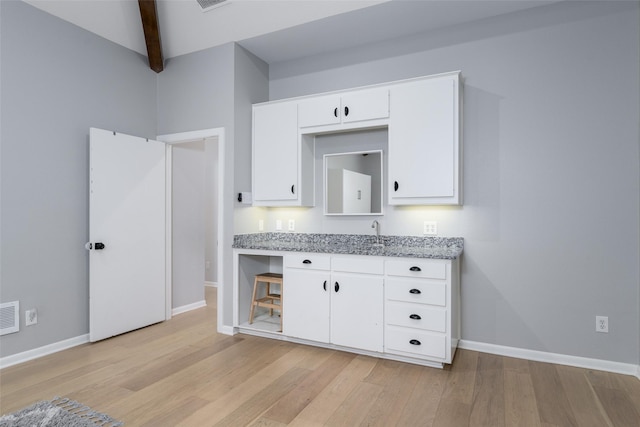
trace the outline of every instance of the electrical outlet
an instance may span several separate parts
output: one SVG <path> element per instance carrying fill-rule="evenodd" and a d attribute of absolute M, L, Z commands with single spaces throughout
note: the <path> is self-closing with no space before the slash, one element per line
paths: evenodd
<path fill-rule="evenodd" d="M 33 308 L 35 309 L 26 310 L 25 313 L 25 326 L 29 326 L 37 324 L 38 320 L 37 315 L 37 309 Z"/>
<path fill-rule="evenodd" d="M 597 332 L 608 333 L 608 317 L 606 316 L 596 316 L 596 330 Z"/>
<path fill-rule="evenodd" d="M 275 226 L 276 231 L 281 231 L 282 229 L 282 220 L 278 220 L 280 219 L 276 220 L 276 228 Z"/>
<path fill-rule="evenodd" d="M 289 219 L 288 224 L 288 231 L 295 231 L 295 220 L 293 219 Z"/>
<path fill-rule="evenodd" d="M 261 218 L 258 222 L 258 231 L 264 231 L 264 220 L 262 219 Z"/>
<path fill-rule="evenodd" d="M 424 235 L 433 236 L 437 236 L 437 222 L 435 221 L 424 221 L 423 228 L 423 233 Z"/>

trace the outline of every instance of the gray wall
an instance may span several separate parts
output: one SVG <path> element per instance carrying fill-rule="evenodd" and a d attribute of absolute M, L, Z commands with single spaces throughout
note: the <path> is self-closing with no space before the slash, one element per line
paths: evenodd
<path fill-rule="evenodd" d="M 149 69 L 144 57 L 21 2 L 2 1 L 0 19 L 0 84 L 2 88 L 0 128 L 1 160 L 0 283 L 2 302 L 20 300 L 21 332 L 0 337 L 0 356 L 6 356 L 89 333 L 88 253 L 83 246 L 88 240 L 88 131 L 92 126 L 150 138 L 156 137 L 156 74 Z M 38 325 L 24 327 L 23 311 L 30 308 L 38 309 Z"/>
<path fill-rule="evenodd" d="M 462 264 L 462 335 L 465 340 L 637 364 L 639 360 L 639 206 L 640 202 L 639 139 L 639 2 L 566 2 L 380 44 L 270 66 L 270 100 L 461 69 L 465 80 L 464 117 L 464 207 L 387 207 L 380 226 L 383 234 L 421 234 L 423 220 L 437 220 L 440 235 L 465 237 L 465 251 Z M 343 232 L 343 222 L 304 220 L 316 216 L 318 207 L 308 210 L 271 209 L 265 216 L 271 232 L 276 217 L 297 216 L 297 232 Z M 610 332 L 605 334 L 595 332 L 595 315 L 609 316 Z M 351 228 L 370 233 L 370 217 L 351 221 Z"/>

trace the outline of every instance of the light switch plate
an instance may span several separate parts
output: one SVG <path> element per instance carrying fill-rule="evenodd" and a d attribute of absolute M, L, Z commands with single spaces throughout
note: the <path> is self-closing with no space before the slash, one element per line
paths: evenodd
<path fill-rule="evenodd" d="M 280 219 L 276 220 L 276 231 L 281 231 L 282 229 L 282 220 L 278 220 Z"/>
<path fill-rule="evenodd" d="M 293 219 L 289 219 L 288 224 L 288 231 L 295 231 L 295 220 Z"/>

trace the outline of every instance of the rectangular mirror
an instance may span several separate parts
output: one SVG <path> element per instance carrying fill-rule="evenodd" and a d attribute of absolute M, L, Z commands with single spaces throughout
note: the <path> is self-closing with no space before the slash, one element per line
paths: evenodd
<path fill-rule="evenodd" d="M 325 215 L 381 215 L 383 203 L 383 167 L 382 150 L 375 150 L 345 153 L 324 154 L 324 197 Z"/>

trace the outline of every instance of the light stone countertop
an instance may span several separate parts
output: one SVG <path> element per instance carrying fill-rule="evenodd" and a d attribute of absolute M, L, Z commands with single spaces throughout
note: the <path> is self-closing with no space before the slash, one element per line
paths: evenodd
<path fill-rule="evenodd" d="M 277 233 L 269 232 L 261 233 L 234 235 L 233 249 L 246 249 L 280 251 L 317 253 L 342 254 L 415 258 L 446 259 L 452 260 L 457 258 L 463 253 L 463 238 L 424 237 L 408 236 L 380 236 L 382 247 L 375 245 L 377 238 L 373 235 L 290 233 Z"/>

